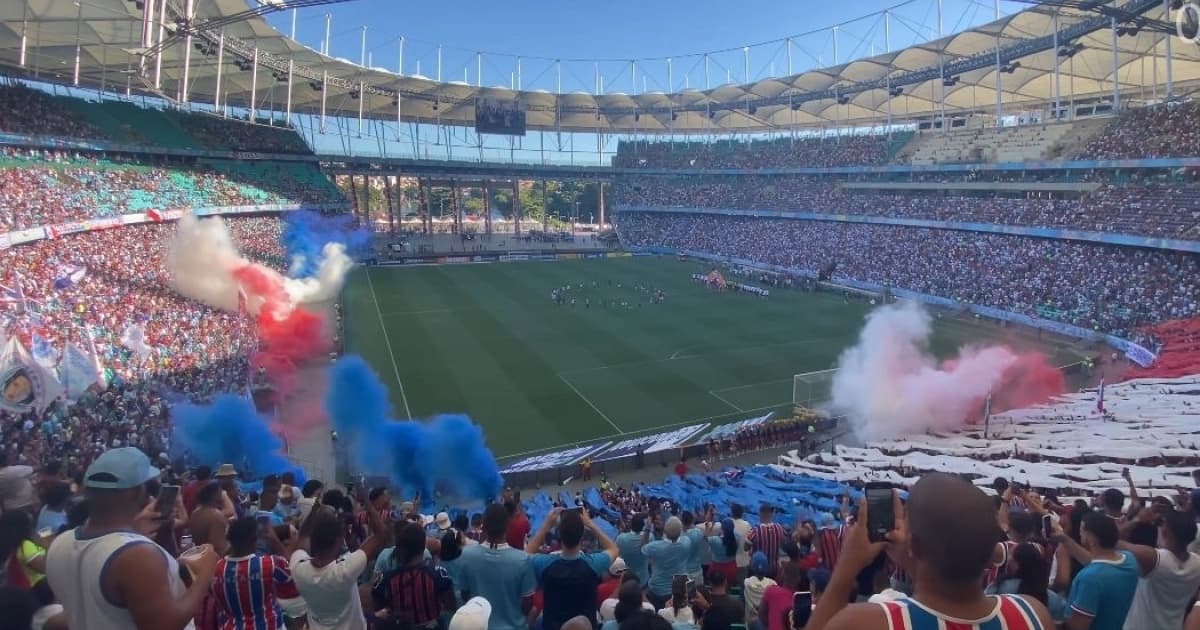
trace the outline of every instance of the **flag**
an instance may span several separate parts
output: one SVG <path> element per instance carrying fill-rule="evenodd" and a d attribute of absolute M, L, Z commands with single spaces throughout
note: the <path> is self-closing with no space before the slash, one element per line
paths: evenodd
<path fill-rule="evenodd" d="M 45 368 L 52 369 L 57 362 L 58 358 L 57 353 L 50 342 L 46 338 L 33 331 L 31 342 L 31 352 L 32 356 L 37 363 Z"/>
<path fill-rule="evenodd" d="M 63 392 L 62 386 L 50 371 L 38 364 L 17 338 L 13 337 L 8 340 L 0 354 L 0 409 L 18 414 L 34 411 L 41 413 Z"/>
<path fill-rule="evenodd" d="M 87 273 L 86 267 L 70 265 L 64 265 L 59 270 L 59 274 L 55 279 L 53 285 L 55 289 L 60 290 L 66 289 L 72 287 L 84 278 Z"/>
<path fill-rule="evenodd" d="M 1096 409 L 1098 413 L 1103 414 L 1106 412 L 1104 401 L 1105 384 L 1103 378 L 1100 379 L 1097 391 L 1097 402 Z"/>
<path fill-rule="evenodd" d="M 23 292 L 19 285 L 15 288 L 0 284 L 0 302 L 15 303 L 20 303 L 24 302 Z"/>
<path fill-rule="evenodd" d="M 103 389 L 108 387 L 110 371 L 105 368 L 95 345 L 92 329 L 90 326 L 86 328 L 86 334 L 88 342 L 88 348 L 97 378 L 97 382 Z"/>
<path fill-rule="evenodd" d="M 74 343 L 68 343 L 59 366 L 59 374 L 68 399 L 75 400 L 90 386 L 101 382 L 101 375 L 97 367 L 97 362 L 90 352 Z"/>
<path fill-rule="evenodd" d="M 148 221 L 155 222 L 164 222 L 164 217 L 159 211 L 151 209 L 147 211 L 145 215 Z"/>
<path fill-rule="evenodd" d="M 136 322 L 127 325 L 122 334 L 119 342 L 126 348 L 133 352 L 139 358 L 144 358 L 150 354 L 151 350 L 145 341 L 145 324 Z"/>

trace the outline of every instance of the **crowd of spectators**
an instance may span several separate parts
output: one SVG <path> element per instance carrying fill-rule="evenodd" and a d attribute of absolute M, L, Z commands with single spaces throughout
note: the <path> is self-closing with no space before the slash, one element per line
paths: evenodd
<path fill-rule="evenodd" d="M 1155 106 L 1130 109 L 1113 119 L 1104 130 L 1094 136 L 1073 156 L 1077 159 L 1123 159 L 1195 157 L 1197 143 L 1200 143 L 1200 103 L 1193 101 L 1160 104 Z"/>
<path fill-rule="evenodd" d="M 394 499 L 386 487 L 338 487 L 313 478 L 300 483 L 290 472 L 247 484 L 230 463 L 213 468 L 158 467 L 137 448 L 110 448 L 74 477 L 56 466 L 33 467 L 1 463 L 0 557 L 9 578 L 0 587 L 7 627 L 117 629 L 245 628 L 515 630 L 526 628 L 632 630 L 820 630 L 942 627 L 1021 630 L 1154 629 L 1200 627 L 1200 610 L 1188 616 L 1200 583 L 1200 555 L 1195 553 L 1200 489 L 1174 502 L 1111 488 L 1088 500 L 1065 501 L 997 477 L 990 485 L 993 497 L 963 476 L 934 472 L 870 500 L 857 485 L 842 491 L 832 513 L 780 523 L 778 505 L 680 505 L 644 486 L 604 490 L 600 504 L 555 505 L 539 523 L 530 521 L 529 504 L 511 489 L 481 510 L 423 513 L 420 500 Z M 594 519 L 615 513 L 616 536 Z M 713 484 L 712 474 L 682 483 Z M 779 481 L 797 480 L 779 471 Z"/>
<path fill-rule="evenodd" d="M 205 115 L 181 114 L 175 118 L 180 125 L 195 141 L 199 147 L 207 149 L 286 154 L 293 153 L 303 154 L 312 152 L 303 139 L 294 129 L 282 125 L 277 121 L 271 125 Z"/>
<path fill-rule="evenodd" d="M 842 182 L 826 178 L 793 175 L 783 176 L 672 177 L 628 176 L 617 179 L 613 186 L 615 203 L 620 206 L 747 209 L 872 216 L 1054 228 L 1063 228 L 1173 238 L 1200 238 L 1200 185 L 1189 182 L 1106 184 L 1094 193 L 1072 199 L 1052 199 L 1041 196 L 957 195 L 940 190 L 895 192 L 844 187 Z"/>
<path fill-rule="evenodd" d="M 88 123 L 76 114 L 67 110 L 53 97 L 42 91 L 18 85 L 0 85 L 0 131 L 26 134 L 38 136 L 48 136 L 83 139 L 103 139 L 104 135 L 101 131 Z"/>
<path fill-rule="evenodd" d="M 71 152 L 5 148 L 0 153 L 0 232 L 155 210 L 159 212 L 201 207 L 304 203 L 318 204 L 344 202 L 336 187 L 319 172 L 315 164 L 300 163 L 207 161 L 197 164 L 160 164 L 132 158 L 124 159 Z"/>
<path fill-rule="evenodd" d="M 902 145 L 911 134 L 886 135 L 882 134 L 849 134 L 825 137 L 786 138 L 748 141 L 726 140 L 711 143 L 683 141 L 620 141 L 612 166 L 628 168 L 730 168 L 835 167 L 879 165 L 887 162 L 890 157 L 891 149 Z"/>
<path fill-rule="evenodd" d="M 135 125 L 121 124 L 120 139 L 78 111 L 90 106 L 83 101 L 67 96 L 58 96 L 16 83 L 0 84 L 0 131 L 30 135 L 92 140 L 104 140 L 143 145 L 155 145 L 153 134 L 143 135 Z M 304 140 L 294 129 L 279 122 L 259 121 L 252 123 L 244 119 L 227 118 L 204 114 L 146 109 L 139 112 L 140 116 L 157 118 L 156 124 L 178 129 L 198 149 L 289 154 L 308 154 L 313 153 Z"/>
<path fill-rule="evenodd" d="M 19 416 L 0 411 L 1 451 L 8 461 L 35 464 L 48 461 L 65 462 L 71 472 L 81 472 L 96 454 L 108 448 L 136 443 L 154 456 L 167 451 L 167 400 L 204 400 L 219 392 L 246 392 L 249 377 L 248 354 L 258 344 L 254 325 L 239 314 L 221 312 L 184 298 L 170 290 L 164 259 L 171 224 L 144 224 L 103 231 L 79 233 L 5 249 L 0 284 L 13 291 L 0 312 L 0 329 L 34 349 L 35 337 L 58 357 L 69 341 L 87 348 L 92 339 L 102 366 L 112 372 L 108 388 L 69 392 L 76 403 L 56 402 L 44 414 Z M 283 223 L 276 217 L 252 217 L 227 220 L 231 233 L 245 255 L 283 269 L 284 253 L 278 242 Z M 121 342 L 130 325 L 142 326 L 149 353 L 140 357 Z M 73 285 L 55 284 L 66 268 L 87 270 Z"/>
<path fill-rule="evenodd" d="M 882 225 L 668 213 L 620 213 L 615 220 L 624 243 L 637 247 L 660 246 L 750 260 L 845 279 L 910 290 L 1034 316 L 1052 318 L 1085 328 L 1122 336 L 1138 326 L 1200 314 L 1200 258 L 1189 254 L 994 234 Z"/>

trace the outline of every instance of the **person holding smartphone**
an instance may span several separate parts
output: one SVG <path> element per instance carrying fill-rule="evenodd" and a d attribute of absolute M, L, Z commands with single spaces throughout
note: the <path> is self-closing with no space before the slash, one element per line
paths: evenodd
<path fill-rule="evenodd" d="M 47 579 L 63 605 L 68 627 L 95 630 L 125 630 L 129 629 L 182 630 L 191 626 L 193 618 L 208 590 L 218 558 L 210 546 L 202 546 L 179 562 L 149 538 L 133 533 L 139 529 L 138 519 L 149 502 L 145 483 L 160 476 L 145 454 L 137 448 L 127 447 L 107 450 L 91 464 L 83 477 L 90 514 L 83 527 L 65 532 L 57 537 L 47 553 L 46 566 Z M 184 564 L 192 576 L 191 586 L 186 586 L 180 576 L 179 563 Z"/>
<path fill-rule="evenodd" d="M 595 620 L 598 609 L 597 590 L 601 580 L 619 553 L 618 546 L 593 522 L 585 507 L 567 510 L 557 509 L 551 511 L 537 533 L 528 543 L 525 550 L 530 556 L 531 565 L 544 591 L 545 605 L 543 616 L 543 627 L 549 630 L 557 630 L 565 622 L 579 615 Z M 543 541 L 556 522 L 562 551 L 557 554 L 539 553 Z M 580 551 L 585 531 L 592 532 L 603 551 L 589 554 Z"/>

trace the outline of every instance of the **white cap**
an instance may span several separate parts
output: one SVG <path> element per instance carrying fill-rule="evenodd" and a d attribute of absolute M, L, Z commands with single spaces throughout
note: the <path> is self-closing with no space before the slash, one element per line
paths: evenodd
<path fill-rule="evenodd" d="M 617 559 L 612 562 L 609 568 L 610 575 L 619 576 L 627 570 L 627 564 L 623 559 L 618 557 Z"/>
<path fill-rule="evenodd" d="M 439 530 L 447 530 L 451 528 L 452 522 L 447 512 L 439 512 L 435 518 L 435 522 Z"/>
<path fill-rule="evenodd" d="M 455 612 L 449 623 L 448 630 L 487 630 L 492 609 L 490 603 L 482 597 L 476 596 L 469 600 Z"/>

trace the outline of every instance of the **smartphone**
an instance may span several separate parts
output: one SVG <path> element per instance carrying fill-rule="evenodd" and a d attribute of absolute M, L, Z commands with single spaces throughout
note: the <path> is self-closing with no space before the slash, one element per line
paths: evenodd
<path fill-rule="evenodd" d="M 797 628 L 802 628 L 806 626 L 810 619 L 812 611 L 812 593 L 808 591 L 795 592 L 793 596 L 792 607 L 793 622 L 792 627 Z"/>
<path fill-rule="evenodd" d="M 176 485 L 162 485 L 157 497 L 155 510 L 159 513 L 162 518 L 167 518 L 172 514 L 180 491 L 180 486 Z"/>
<path fill-rule="evenodd" d="M 865 489 L 868 506 L 868 534 L 871 542 L 880 542 L 886 540 L 886 534 L 895 529 L 895 519 L 893 498 L 894 492 L 891 484 L 879 482 L 866 483 Z"/>
<path fill-rule="evenodd" d="M 687 584 L 690 580 L 687 574 L 675 574 L 672 579 L 672 606 L 677 609 L 684 607 L 688 604 L 687 593 Z"/>
<path fill-rule="evenodd" d="M 1053 531 L 1052 519 L 1050 514 L 1046 514 L 1041 517 L 1042 533 L 1043 537 L 1048 540 L 1051 538 Z"/>
<path fill-rule="evenodd" d="M 268 538 L 268 534 L 267 530 L 272 527 L 272 520 L 270 514 L 258 513 L 256 517 L 258 537 L 260 540 Z"/>

